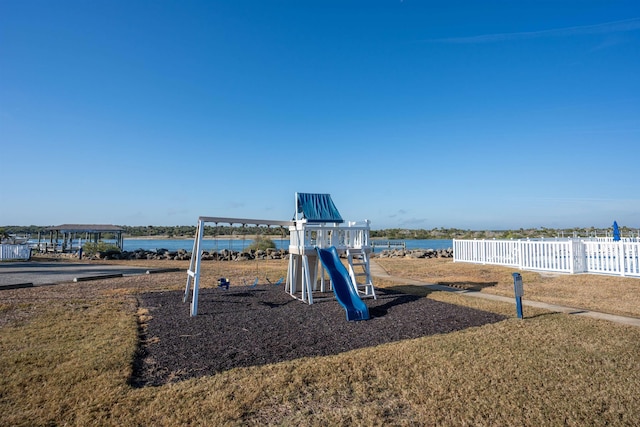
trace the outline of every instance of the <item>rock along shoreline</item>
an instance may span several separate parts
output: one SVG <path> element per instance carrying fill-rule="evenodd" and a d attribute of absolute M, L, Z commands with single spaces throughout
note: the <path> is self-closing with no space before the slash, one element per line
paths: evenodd
<path fill-rule="evenodd" d="M 191 260 L 191 252 L 183 249 L 172 251 L 165 249 L 149 250 L 140 249 L 132 251 L 112 251 L 98 252 L 92 255 L 84 254 L 83 259 L 96 261 L 105 260 Z M 203 251 L 202 261 L 236 261 L 288 259 L 288 250 L 276 249 L 240 251 L 224 249 L 217 252 L 213 251 Z M 409 258 L 418 259 L 441 258 L 453 258 L 453 248 L 445 249 L 389 249 L 370 254 L 372 258 Z M 78 259 L 78 253 L 46 253 L 47 258 Z"/>
<path fill-rule="evenodd" d="M 166 249 L 149 250 L 139 249 L 134 251 L 125 251 L 119 252 L 115 251 L 99 252 L 91 256 L 87 256 L 86 259 L 95 260 L 191 260 L 191 252 L 184 249 L 173 251 Z M 202 261 L 235 261 L 288 259 L 289 254 L 287 250 L 277 249 L 238 251 L 227 249 L 223 249 L 217 252 L 215 251 L 203 251 Z M 373 253 L 371 257 L 378 258 L 412 258 L 416 259 L 433 258 L 453 258 L 453 248 L 446 249 L 413 249 L 409 250 L 403 249 L 392 249 L 384 250 L 379 253 Z"/>

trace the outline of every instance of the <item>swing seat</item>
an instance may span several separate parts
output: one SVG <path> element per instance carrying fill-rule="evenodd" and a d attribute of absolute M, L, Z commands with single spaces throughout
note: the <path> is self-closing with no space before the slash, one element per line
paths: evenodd
<path fill-rule="evenodd" d="M 283 283 L 284 279 L 284 277 L 279 278 L 276 282 L 271 282 L 267 277 L 266 279 L 268 283 L 273 285 L 276 286 L 277 286 Z"/>
<path fill-rule="evenodd" d="M 256 278 L 254 282 L 252 284 L 248 284 L 246 280 L 244 279 L 243 278 L 242 282 L 244 286 L 248 286 L 250 288 L 256 287 L 259 281 L 259 278 Z"/>
<path fill-rule="evenodd" d="M 227 290 L 229 289 L 230 282 L 225 278 L 221 278 L 217 280 L 218 286 L 218 287 Z"/>

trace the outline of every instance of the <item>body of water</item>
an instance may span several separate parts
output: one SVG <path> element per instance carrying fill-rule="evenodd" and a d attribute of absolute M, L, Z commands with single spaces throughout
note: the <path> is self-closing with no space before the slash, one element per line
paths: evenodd
<path fill-rule="evenodd" d="M 193 239 L 128 239 L 124 238 L 124 251 L 134 251 L 138 249 L 150 250 L 165 249 L 172 251 L 176 251 L 182 249 L 189 251 L 193 251 Z M 203 239 L 202 244 L 202 249 L 208 251 L 219 251 L 225 249 L 240 251 L 250 246 L 253 240 L 249 239 L 244 240 L 232 239 Z M 452 248 L 452 240 L 448 239 L 439 239 L 437 240 L 404 240 L 407 249 L 443 249 Z M 288 249 L 289 245 L 289 239 L 273 239 L 277 249 Z M 376 247 L 374 252 L 378 253 L 387 248 L 385 247 Z M 391 242 L 399 242 L 395 240 Z"/>

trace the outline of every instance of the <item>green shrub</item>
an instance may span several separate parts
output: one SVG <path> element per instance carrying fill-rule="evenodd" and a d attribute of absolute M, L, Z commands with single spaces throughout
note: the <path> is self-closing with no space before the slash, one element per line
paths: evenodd
<path fill-rule="evenodd" d="M 248 246 L 247 250 L 266 250 L 270 248 L 276 248 L 275 244 L 270 238 L 262 236 L 256 236 L 255 240 L 253 241 L 251 245 Z"/>
<path fill-rule="evenodd" d="M 116 245 L 103 242 L 88 242 L 83 245 L 83 253 L 88 256 L 94 255 L 98 252 L 105 254 L 121 253 L 121 251 Z"/>

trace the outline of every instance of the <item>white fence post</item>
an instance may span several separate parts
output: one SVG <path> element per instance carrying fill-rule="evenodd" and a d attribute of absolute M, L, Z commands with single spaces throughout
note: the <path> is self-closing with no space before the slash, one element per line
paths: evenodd
<path fill-rule="evenodd" d="M 626 268 L 625 267 L 625 245 L 623 241 L 617 241 L 619 242 L 615 242 L 615 243 L 618 248 L 619 264 L 618 262 L 619 267 L 620 275 L 624 277 Z"/>
<path fill-rule="evenodd" d="M 576 266 L 577 262 L 575 253 L 575 249 L 576 249 L 572 241 L 570 243 L 567 247 L 568 251 L 567 255 L 570 266 L 570 274 L 575 274 L 576 270 Z"/>

